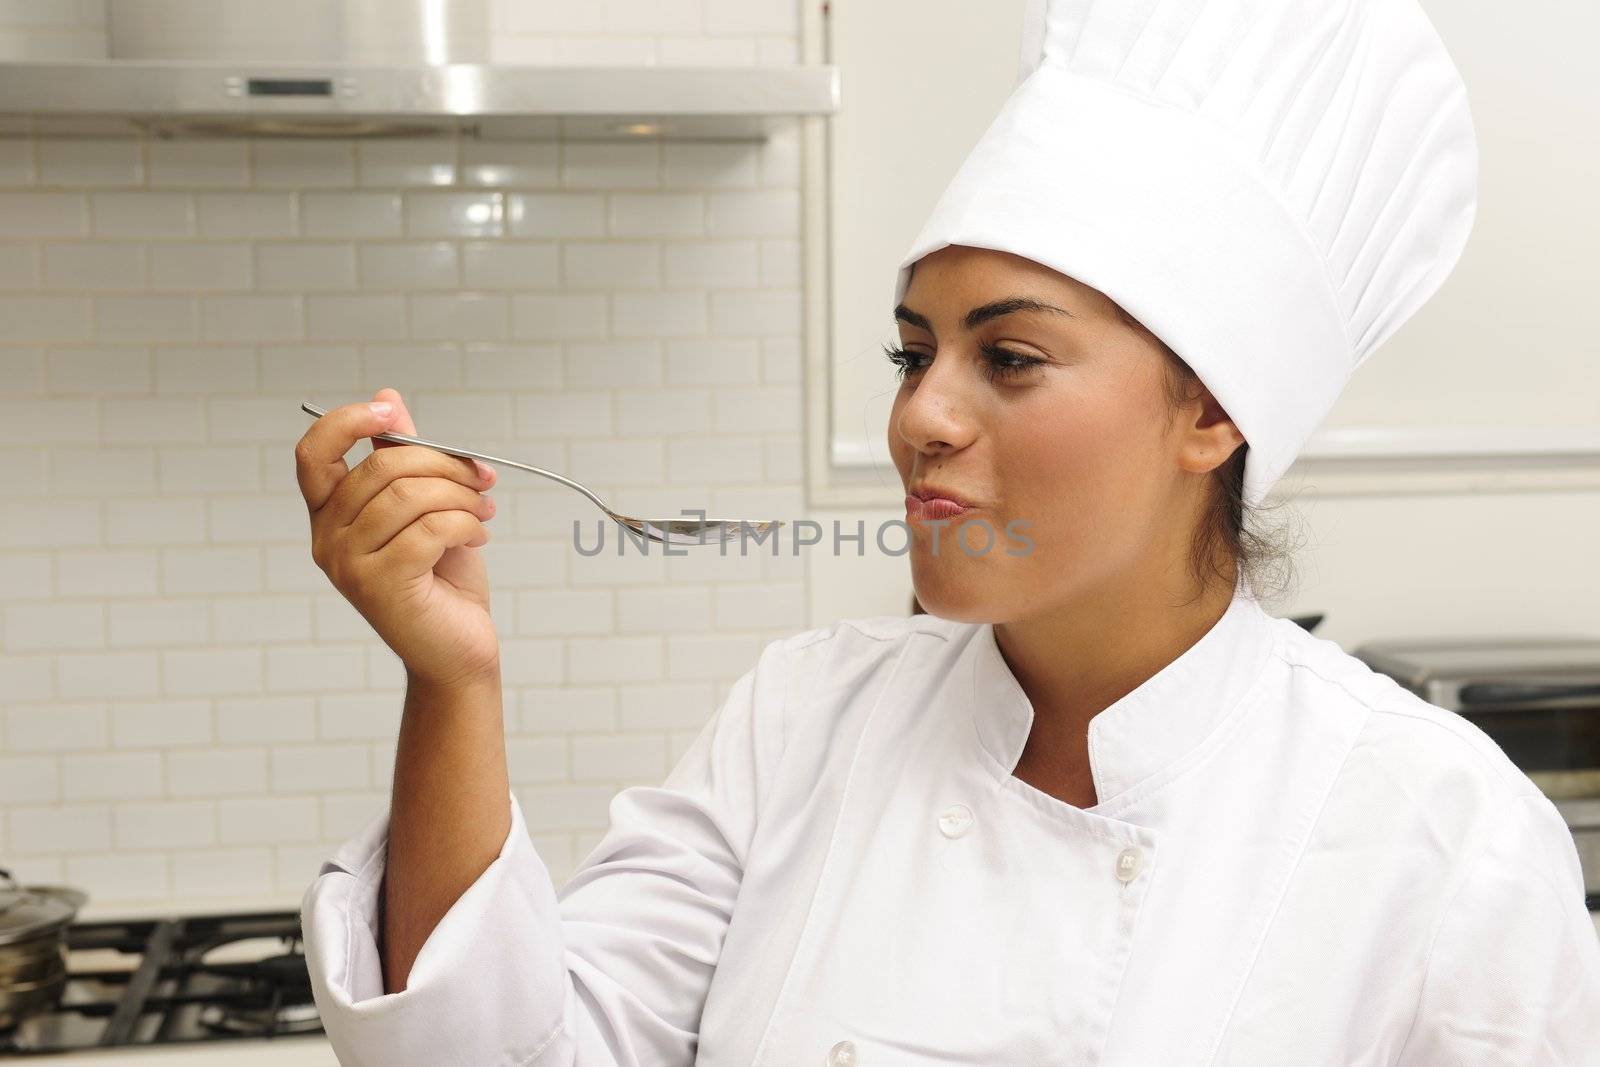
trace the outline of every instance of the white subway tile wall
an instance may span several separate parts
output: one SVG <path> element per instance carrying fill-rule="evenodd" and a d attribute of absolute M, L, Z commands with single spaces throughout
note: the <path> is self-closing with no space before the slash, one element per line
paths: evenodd
<path fill-rule="evenodd" d="M 794 518 L 802 509 L 798 126 L 787 124 L 765 143 L 492 143 L 473 140 L 150 140 L 132 136 L 62 137 L 10 123 L 0 138 L 0 863 L 23 881 L 74 883 L 101 905 L 276 898 L 292 906 L 327 855 L 387 803 L 404 683 L 401 665 L 314 564 L 291 449 L 310 423 L 300 400 L 335 407 L 395 386 L 413 409 L 420 432 L 571 473 L 624 512 L 681 516 L 685 509 Z M 617 788 L 659 783 L 764 644 L 805 625 L 805 560 L 789 555 L 619 551 L 614 526 L 583 497 L 525 472 L 502 468 L 486 553 L 502 647 L 509 769 L 535 841 L 559 884 L 600 837 Z M 503 62 L 753 65 L 798 62 L 799 6 L 786 0 L 496 0 L 492 57 Z M 104 55 L 104 0 L 0 0 L 0 59 Z M 588 548 L 605 528 L 605 551 L 586 557 L 572 544 L 575 521 Z"/>

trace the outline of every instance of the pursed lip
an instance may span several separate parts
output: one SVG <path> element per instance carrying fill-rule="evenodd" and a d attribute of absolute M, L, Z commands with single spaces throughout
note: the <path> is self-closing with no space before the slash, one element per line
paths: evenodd
<path fill-rule="evenodd" d="M 967 496 L 946 488 L 928 483 L 919 483 L 909 488 L 908 493 L 924 501 L 935 499 L 942 499 L 950 501 L 965 509 L 969 509 L 978 506 Z"/>

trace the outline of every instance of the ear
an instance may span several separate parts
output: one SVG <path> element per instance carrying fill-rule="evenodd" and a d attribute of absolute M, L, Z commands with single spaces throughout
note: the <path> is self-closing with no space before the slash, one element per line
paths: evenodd
<path fill-rule="evenodd" d="M 1177 459 L 1184 470 L 1197 474 L 1206 474 L 1222 465 L 1246 440 L 1218 401 L 1202 383 L 1200 394 L 1181 410 L 1180 421 L 1183 435 Z"/>

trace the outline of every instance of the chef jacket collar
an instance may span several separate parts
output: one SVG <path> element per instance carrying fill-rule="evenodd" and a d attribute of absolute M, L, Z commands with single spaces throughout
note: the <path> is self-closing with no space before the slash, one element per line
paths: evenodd
<path fill-rule="evenodd" d="M 1262 610 L 1241 573 L 1230 606 L 1208 632 L 1166 666 L 1090 720 L 1088 734 L 1090 764 L 1097 795 L 1096 812 L 1200 744 L 1239 702 L 1262 672 L 1280 636 L 1279 621 Z M 983 623 L 972 641 L 972 710 L 980 743 L 1008 775 L 1016 767 L 1031 731 L 1034 714 L 1032 704 L 1000 652 L 992 623 Z"/>

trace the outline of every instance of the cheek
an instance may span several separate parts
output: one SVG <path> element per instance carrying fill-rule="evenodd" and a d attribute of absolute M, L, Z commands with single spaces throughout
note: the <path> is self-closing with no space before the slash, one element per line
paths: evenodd
<path fill-rule="evenodd" d="M 1010 516 L 1030 519 L 1037 530 L 1057 530 L 1055 537 L 1073 540 L 1106 532 L 1136 518 L 1142 509 L 1135 506 L 1150 484 L 1157 457 L 1154 433 L 1148 414 L 1113 389 L 1058 390 L 1020 407 L 1005 421 L 1004 436 L 995 452 L 1004 466 L 1001 477 Z"/>
<path fill-rule="evenodd" d="M 1007 458 L 1019 482 L 1048 488 L 1052 485 L 1114 483 L 1132 467 L 1148 462 L 1149 426 L 1124 399 L 1108 391 L 1058 390 L 1052 395 L 1041 394 L 1008 414 L 1003 432 L 1007 438 L 997 454 Z"/>

